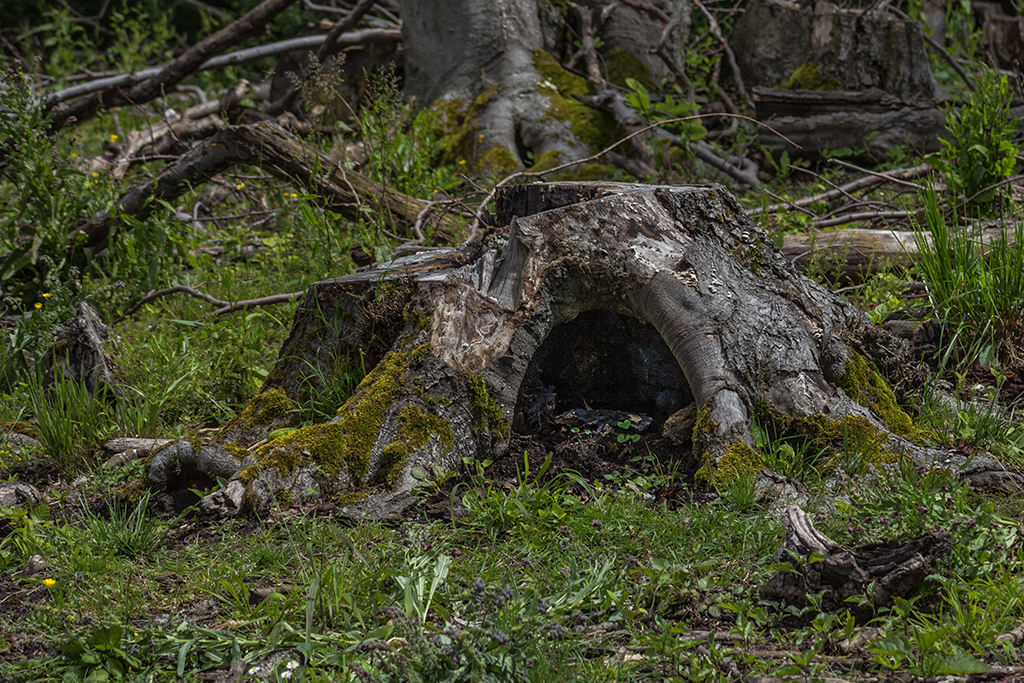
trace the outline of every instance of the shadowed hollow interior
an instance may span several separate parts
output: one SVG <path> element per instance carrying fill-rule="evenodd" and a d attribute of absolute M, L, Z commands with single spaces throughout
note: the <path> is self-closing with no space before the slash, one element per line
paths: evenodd
<path fill-rule="evenodd" d="M 675 358 L 655 328 L 633 317 L 607 309 L 585 311 L 572 320 L 555 327 L 534 354 L 521 387 L 516 408 L 517 414 L 522 413 L 528 429 L 539 424 L 542 415 L 554 416 L 575 408 L 614 410 L 639 413 L 652 417 L 655 423 L 663 422 L 668 416 L 693 402 L 692 393 Z"/>

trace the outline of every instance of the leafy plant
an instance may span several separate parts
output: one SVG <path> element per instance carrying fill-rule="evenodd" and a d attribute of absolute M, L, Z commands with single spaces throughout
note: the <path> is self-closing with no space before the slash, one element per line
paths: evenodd
<path fill-rule="evenodd" d="M 128 652 L 122 642 L 124 627 L 118 624 L 96 627 L 80 635 L 73 636 L 61 646 L 66 672 L 71 678 L 91 683 L 101 683 L 126 679 L 133 671 L 142 668 L 142 661 Z"/>
<path fill-rule="evenodd" d="M 940 171 L 950 192 L 960 201 L 965 202 L 968 214 L 989 213 L 1004 190 L 997 185 L 1012 174 L 1015 167 L 1018 147 L 1013 141 L 1019 121 L 1010 115 L 1011 91 L 1006 77 L 983 67 L 976 80 L 977 86 L 969 102 L 957 109 L 951 105 L 946 112 L 946 124 L 951 140 L 939 138 L 944 150 L 927 156 L 925 160 Z"/>
<path fill-rule="evenodd" d="M 676 98 L 671 94 L 666 94 L 661 102 L 654 102 L 646 88 L 635 79 L 627 78 L 626 83 L 630 91 L 626 96 L 627 103 L 645 118 L 653 123 L 679 118 L 684 118 L 695 113 L 699 108 L 698 103 L 682 99 L 682 93 L 676 85 Z M 707 135 L 707 129 L 697 120 L 691 121 L 678 121 L 667 124 L 663 128 L 685 140 L 694 141 L 702 139 Z"/>

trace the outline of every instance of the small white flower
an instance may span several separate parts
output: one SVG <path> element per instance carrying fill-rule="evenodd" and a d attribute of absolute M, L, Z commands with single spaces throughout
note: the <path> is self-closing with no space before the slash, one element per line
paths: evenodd
<path fill-rule="evenodd" d="M 247 671 L 248 675 L 253 676 L 257 675 L 261 671 L 261 667 L 257 666 L 253 666 Z"/>
<path fill-rule="evenodd" d="M 292 671 L 291 670 L 288 670 L 281 672 L 280 677 L 283 679 L 290 679 L 292 675 Z"/>
<path fill-rule="evenodd" d="M 286 668 L 289 670 L 293 670 L 299 667 L 299 663 L 294 660 L 292 660 L 287 663 Z"/>
<path fill-rule="evenodd" d="M 176 115 L 176 111 L 172 108 L 169 108 L 165 110 L 164 115 L 165 119 Z"/>

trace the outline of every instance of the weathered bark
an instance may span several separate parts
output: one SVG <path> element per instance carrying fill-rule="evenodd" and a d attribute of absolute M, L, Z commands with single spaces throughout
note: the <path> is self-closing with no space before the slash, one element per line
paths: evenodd
<path fill-rule="evenodd" d="M 585 79 L 572 76 L 558 65 L 559 57 L 569 52 L 564 19 L 552 4 L 535 0 L 503 0 L 493 3 L 408 0 L 401 2 L 406 60 L 406 93 L 424 104 L 436 103 L 456 137 L 456 153 L 468 159 L 481 159 L 480 166 L 513 170 L 527 162 L 527 152 L 550 167 L 553 155 L 560 162 L 582 159 L 615 140 L 615 122 L 603 112 L 592 112 L 574 100 L 573 95 L 593 95 Z M 616 3 L 598 31 L 606 56 L 616 49 L 633 55 L 622 62 L 635 67 L 627 74 L 655 84 L 672 75 L 662 59 L 648 51 L 659 42 L 666 28 L 665 22 L 635 7 Z M 664 43 L 665 54 L 683 65 L 689 22 L 689 4 L 684 0 L 653 0 L 655 5 L 673 20 Z M 596 2 L 587 5 L 600 9 L 603 5 Z"/>
<path fill-rule="evenodd" d="M 768 597 L 785 601 L 798 607 L 806 607 L 808 594 L 826 591 L 823 604 L 826 609 L 848 608 L 847 598 L 861 596 L 869 598 L 874 609 L 890 606 L 896 597 L 907 598 L 921 586 L 936 561 L 947 555 L 951 547 L 951 535 L 942 529 L 932 530 L 903 544 L 891 543 L 868 544 L 848 551 L 817 530 L 809 516 L 796 505 L 790 505 L 781 517 L 787 533 L 774 558 L 777 563 L 790 562 L 794 571 L 776 573 L 769 581 L 764 591 Z"/>
<path fill-rule="evenodd" d="M 491 458 L 507 445 L 510 425 L 534 376 L 551 370 L 537 363 L 573 366 L 575 386 L 606 369 L 590 350 L 605 339 L 626 339 L 616 351 L 617 372 L 600 400 L 644 401 L 667 414 L 692 400 L 698 407 L 693 442 L 707 479 L 761 468 L 751 427 L 756 409 L 789 418 L 824 416 L 832 422 L 848 419 L 883 442 L 885 453 L 949 467 L 988 484 L 1019 480 L 989 459 L 975 457 L 968 472 L 964 458 L 926 449 L 890 432 L 881 416 L 882 402 L 856 403 L 839 385 L 866 396 L 852 372 L 867 362 L 852 349 L 898 365 L 896 341 L 872 326 L 864 314 L 799 273 L 721 187 L 663 187 L 586 183 L 510 186 L 499 195 L 497 217 L 511 228 L 489 236 L 480 248 L 429 252 L 397 260 L 382 268 L 312 285 L 274 370 L 242 419 L 209 444 L 179 443 L 157 454 L 148 475 L 153 486 L 166 486 L 180 461 L 241 481 L 243 503 L 211 499 L 209 509 L 266 509 L 279 491 L 289 499 L 308 499 L 308 491 L 361 496 L 347 511 L 384 517 L 407 504 L 416 481 L 451 468 L 464 457 Z M 304 427 L 248 452 L 244 450 L 293 418 L 291 404 L 322 393 L 361 365 L 372 370 L 330 423 Z M 631 320 L 648 332 L 614 335 L 606 325 L 629 325 Z M 633 409 L 634 405 L 597 404 L 594 394 L 579 397 L 595 408 Z M 546 343 L 557 337 L 562 351 L 547 349 Z"/>
<path fill-rule="evenodd" d="M 229 127 L 195 146 L 177 161 L 169 165 L 153 180 L 134 187 L 121 196 L 114 211 L 100 214 L 81 225 L 76 232 L 77 245 L 97 253 L 107 247 L 110 229 L 126 214 L 142 220 L 163 200 L 170 201 L 182 193 L 235 165 L 254 165 L 285 181 L 294 183 L 321 197 L 331 209 L 353 220 L 362 218 L 361 205 L 368 204 L 373 210 L 384 212 L 391 222 L 401 226 L 411 226 L 427 203 L 371 180 L 359 173 L 344 169 L 314 148 L 310 147 L 274 123 L 266 121 L 254 124 Z M 458 229 L 457 223 L 449 217 L 441 217 L 437 227 L 450 233 Z"/>

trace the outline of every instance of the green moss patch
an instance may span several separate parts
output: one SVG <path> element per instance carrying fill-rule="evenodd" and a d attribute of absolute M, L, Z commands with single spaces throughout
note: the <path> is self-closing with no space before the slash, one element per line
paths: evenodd
<path fill-rule="evenodd" d="M 841 84 L 836 77 L 825 77 L 821 74 L 819 66 L 812 61 L 808 60 L 794 71 L 788 79 L 782 83 L 780 87 L 788 89 L 804 90 L 833 91 L 840 90 Z"/>
<path fill-rule="evenodd" d="M 398 414 L 398 429 L 395 441 L 383 449 L 378 478 L 389 486 L 393 487 L 404 468 L 410 455 L 426 445 L 432 436 L 437 436 L 447 451 L 454 447 L 454 435 L 451 426 L 442 418 L 422 411 L 416 405 L 408 405 Z"/>
<path fill-rule="evenodd" d="M 584 78 L 568 72 L 547 52 L 539 50 L 534 53 L 533 64 L 545 79 L 556 88 L 542 87 L 541 92 L 546 95 L 551 106 L 549 115 L 559 120 L 567 122 L 576 138 L 596 150 L 603 149 L 624 137 L 624 133 L 611 114 L 591 108 L 573 98 L 573 94 L 584 95 L 593 95 L 591 84 Z"/>
<path fill-rule="evenodd" d="M 710 417 L 710 412 L 706 406 L 700 406 L 697 410 L 694 425 L 692 431 L 692 439 L 693 443 L 698 443 L 699 439 L 705 435 L 714 433 L 718 428 L 720 424 Z"/>
<path fill-rule="evenodd" d="M 623 88 L 627 88 L 626 79 L 631 77 L 650 91 L 655 91 L 659 89 L 648 66 L 641 58 L 629 51 L 620 49 L 607 50 L 603 55 L 605 64 L 607 68 L 607 77 L 610 82 Z"/>
<path fill-rule="evenodd" d="M 263 468 L 274 468 L 283 476 L 288 476 L 298 464 L 314 463 L 329 476 L 337 476 L 345 467 L 354 481 L 361 481 L 368 472 L 371 451 L 390 408 L 400 392 L 402 382 L 411 360 L 411 354 L 391 352 L 365 377 L 353 395 L 338 411 L 339 421 L 303 427 L 282 436 L 258 449 L 255 456 Z"/>
<path fill-rule="evenodd" d="M 492 436 L 502 441 L 508 438 L 510 425 L 499 404 L 489 393 L 483 378 L 477 375 L 469 375 L 466 379 L 467 385 L 471 393 L 472 430 L 474 434 L 478 434 L 485 430 L 489 430 Z"/>
<path fill-rule="evenodd" d="M 258 424 L 269 424 L 283 417 L 288 413 L 296 408 L 296 404 L 286 395 L 283 389 L 275 388 L 255 396 L 251 399 L 243 410 L 240 416 L 243 420 L 251 420 Z"/>
<path fill-rule="evenodd" d="M 763 463 L 760 454 L 742 440 L 737 439 L 729 445 L 716 462 L 714 456 L 706 455 L 702 467 L 697 471 L 696 476 L 714 486 L 721 486 L 733 480 L 738 476 L 759 473 L 763 467 Z"/>
<path fill-rule="evenodd" d="M 802 437 L 808 440 L 808 449 L 813 452 L 828 449 L 856 451 L 864 463 L 875 465 L 893 462 L 898 456 L 887 448 L 889 435 L 875 426 L 871 421 L 861 415 L 848 415 L 840 419 L 833 419 L 820 414 L 803 417 L 792 417 L 780 414 L 770 409 L 767 402 L 762 401 L 755 406 L 754 419 L 766 432 L 773 441 Z"/>
<path fill-rule="evenodd" d="M 936 439 L 934 434 L 916 427 L 907 413 L 898 406 L 895 396 L 891 388 L 871 361 L 855 351 L 851 351 L 846 363 L 846 370 L 837 383 L 852 400 L 869 409 L 880 418 L 891 432 L 919 444 Z"/>

